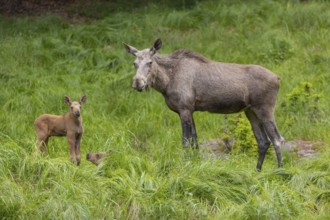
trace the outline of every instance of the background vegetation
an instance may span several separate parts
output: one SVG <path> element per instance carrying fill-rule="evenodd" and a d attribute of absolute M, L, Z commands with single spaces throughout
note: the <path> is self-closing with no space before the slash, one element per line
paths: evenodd
<path fill-rule="evenodd" d="M 75 7 L 70 10 L 91 19 L 86 22 L 74 24 L 58 15 L 50 14 L 39 17 L 0 17 L 0 218 L 7 219 L 328 219 L 330 215 L 330 128 L 329 113 L 330 51 L 329 47 L 330 5 L 328 1 L 236 1 L 183 1 L 179 4 L 136 2 L 124 7 L 120 2 L 102 2 L 84 7 Z M 237 140 L 233 153 L 224 158 L 218 158 L 205 150 L 195 151 L 181 147 L 181 128 L 178 116 L 167 108 L 161 95 L 155 91 L 137 93 L 130 87 L 133 74 L 133 59 L 123 48 L 122 43 L 126 42 L 140 49 L 150 47 L 157 37 L 162 37 L 163 47 L 160 53 L 169 53 L 179 48 L 189 48 L 199 52 L 212 59 L 227 62 L 260 64 L 273 71 L 282 78 L 276 111 L 278 128 L 287 140 L 299 139 L 323 141 L 316 158 L 298 158 L 294 153 L 284 152 L 284 168 L 277 169 L 273 149 L 267 155 L 262 172 L 256 172 L 257 150 L 249 125 L 244 117 L 232 116 L 226 121 L 223 116 L 206 113 L 194 113 L 200 142 L 221 138 L 226 135 Z M 81 166 L 77 167 L 69 163 L 68 148 L 65 138 L 50 139 L 49 156 L 42 158 L 35 150 L 34 118 L 43 113 L 62 114 L 68 109 L 63 100 L 65 94 L 76 100 L 84 93 L 88 96 L 83 112 L 85 132 L 82 143 L 82 154 L 113 149 L 114 153 L 97 168 L 83 158 Z"/>

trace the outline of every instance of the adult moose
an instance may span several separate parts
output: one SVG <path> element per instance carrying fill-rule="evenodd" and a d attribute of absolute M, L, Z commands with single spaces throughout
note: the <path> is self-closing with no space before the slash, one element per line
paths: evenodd
<path fill-rule="evenodd" d="M 162 47 L 162 41 L 158 38 L 150 49 L 138 50 L 130 45 L 124 44 L 127 51 L 136 57 L 134 64 L 136 71 L 133 81 L 132 87 L 140 92 L 147 88 L 151 87 L 163 94 L 167 106 L 173 111 L 179 114 L 181 121 L 183 137 L 182 141 L 184 146 L 192 145 L 197 146 L 197 135 L 193 115 L 193 111 L 207 111 L 213 113 L 221 113 L 226 114 L 244 111 L 251 124 L 254 135 L 258 143 L 258 150 L 259 154 L 257 166 L 257 170 L 261 170 L 263 162 L 271 141 L 275 150 L 278 163 L 278 168 L 282 166 L 281 144 L 283 139 L 277 130 L 274 117 L 274 108 L 279 88 L 279 78 L 269 70 L 257 65 L 249 65 L 225 63 L 210 60 L 195 52 L 185 49 L 180 49 L 169 55 L 160 55 L 155 53 Z"/>

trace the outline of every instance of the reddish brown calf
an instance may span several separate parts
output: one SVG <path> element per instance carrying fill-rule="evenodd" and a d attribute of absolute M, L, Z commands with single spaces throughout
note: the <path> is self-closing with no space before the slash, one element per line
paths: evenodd
<path fill-rule="evenodd" d="M 65 103 L 70 107 L 70 111 L 62 115 L 58 115 L 44 114 L 40 116 L 36 119 L 34 124 L 37 136 L 37 148 L 41 151 L 43 155 L 47 154 L 48 139 L 52 136 L 66 136 L 67 138 L 70 150 L 70 161 L 75 164 L 75 160 L 79 167 L 81 159 L 80 152 L 80 145 L 83 132 L 82 120 L 81 113 L 81 105 L 84 104 L 87 98 L 86 96 L 82 96 L 79 102 L 73 101 L 66 95 L 64 98 Z M 75 159 L 73 158 L 75 153 Z"/>

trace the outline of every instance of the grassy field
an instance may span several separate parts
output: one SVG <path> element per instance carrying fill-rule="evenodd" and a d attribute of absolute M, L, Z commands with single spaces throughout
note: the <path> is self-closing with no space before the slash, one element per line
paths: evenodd
<path fill-rule="evenodd" d="M 168 5 L 151 3 L 140 7 L 123 8 L 106 2 L 83 8 L 78 8 L 82 15 L 93 18 L 89 22 L 72 24 L 63 18 L 51 14 L 40 17 L 0 17 L 0 219 L 330 219 L 330 120 L 329 116 L 330 72 L 330 3 L 326 1 L 241 1 L 205 1 L 191 5 Z M 323 142 L 315 158 L 300 158 L 293 152 L 284 152 L 284 167 L 278 170 L 274 150 L 270 149 L 261 172 L 256 172 L 257 150 L 247 120 L 233 115 L 227 121 L 223 115 L 196 112 L 195 119 L 200 142 L 222 138 L 226 135 L 241 140 L 236 142 L 235 151 L 224 158 L 218 158 L 205 150 L 196 151 L 181 148 L 181 128 L 179 117 L 168 109 L 161 95 L 155 91 L 139 93 L 130 88 L 134 72 L 133 59 L 124 49 L 122 43 L 127 43 L 140 49 L 149 48 L 157 37 L 162 37 L 163 47 L 159 53 L 169 53 L 179 48 L 190 48 L 212 59 L 225 62 L 261 64 L 271 70 L 282 78 L 275 115 L 278 127 L 283 137 L 288 140 L 302 139 Z M 85 93 L 88 98 L 82 113 L 85 131 L 81 148 L 83 158 L 80 168 L 70 163 L 66 138 L 52 138 L 49 143 L 49 155 L 43 158 L 35 151 L 35 132 L 33 126 L 34 119 L 42 113 L 61 114 L 69 110 L 62 98 L 67 95 L 76 100 Z M 84 156 L 89 152 L 105 151 L 111 149 L 115 152 L 97 167 L 87 161 Z M 224 133 L 227 126 L 231 132 Z"/>

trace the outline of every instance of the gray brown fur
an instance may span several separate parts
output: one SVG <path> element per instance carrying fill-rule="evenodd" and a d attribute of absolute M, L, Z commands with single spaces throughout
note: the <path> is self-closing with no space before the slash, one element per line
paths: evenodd
<path fill-rule="evenodd" d="M 261 170 L 266 152 L 272 142 L 276 152 L 279 168 L 282 164 L 281 145 L 283 140 L 276 127 L 274 115 L 274 109 L 279 88 L 279 77 L 274 74 L 265 68 L 257 65 L 249 65 L 226 63 L 212 61 L 197 53 L 189 50 L 179 50 L 169 55 L 159 55 L 155 53 L 162 47 L 162 43 L 159 38 L 150 49 L 145 49 L 140 51 L 131 46 L 124 44 L 127 51 L 136 57 L 134 64 L 136 69 L 136 73 L 133 79 L 133 88 L 141 92 L 146 88 L 151 87 L 163 94 L 167 106 L 173 111 L 179 114 L 181 121 L 183 137 L 182 140 L 184 146 L 192 145 L 197 147 L 197 135 L 193 115 L 193 111 L 206 111 L 214 113 L 221 113 L 226 114 L 244 111 L 251 124 L 255 136 L 258 143 L 259 155 L 257 169 Z"/>
<path fill-rule="evenodd" d="M 37 136 L 37 148 L 41 151 L 43 155 L 47 154 L 48 141 L 51 136 L 66 136 L 68 141 L 70 152 L 70 161 L 73 163 L 77 162 L 77 165 L 80 165 L 81 158 L 80 153 L 80 146 L 81 140 L 83 133 L 83 129 L 81 113 L 81 105 L 84 104 L 87 98 L 86 96 L 82 96 L 79 102 L 73 101 L 66 95 L 64 98 L 65 103 L 70 107 L 70 111 L 62 115 L 58 115 L 44 114 L 40 116 L 36 119 L 34 124 Z"/>
<path fill-rule="evenodd" d="M 107 155 L 111 154 L 112 152 L 112 150 L 110 150 L 106 152 L 90 153 L 89 152 L 86 156 L 86 159 L 96 165 L 99 165 L 103 158 Z"/>

